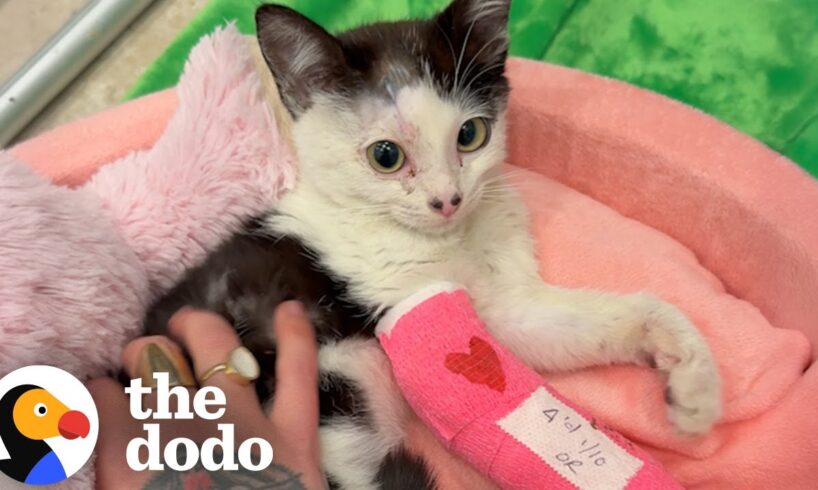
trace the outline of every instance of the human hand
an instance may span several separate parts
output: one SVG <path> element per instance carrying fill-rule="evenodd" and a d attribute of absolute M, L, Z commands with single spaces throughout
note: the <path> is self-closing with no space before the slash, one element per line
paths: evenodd
<path fill-rule="evenodd" d="M 327 487 L 320 469 L 318 441 L 318 373 L 315 335 L 299 302 L 285 302 L 276 310 L 274 323 L 277 346 L 275 399 L 269 414 L 264 413 L 252 385 L 239 385 L 222 372 L 216 373 L 206 381 L 205 386 L 215 386 L 223 390 L 227 401 L 225 415 L 218 420 L 195 418 L 191 420 L 150 420 L 160 425 L 161 448 L 175 437 L 186 437 L 199 444 L 208 438 L 218 436 L 217 424 L 234 424 L 236 444 L 251 437 L 260 437 L 270 442 L 274 450 L 274 462 L 268 469 L 257 472 L 247 470 L 208 472 L 199 464 L 185 473 L 168 470 L 135 472 L 126 463 L 126 447 L 132 439 L 145 436 L 141 421 L 133 418 L 122 386 L 112 378 L 90 381 L 89 388 L 99 409 L 100 427 L 96 466 L 98 488 L 213 488 L 225 486 L 269 487 L 272 482 L 276 488 L 317 490 Z M 240 345 L 240 340 L 227 322 L 216 314 L 185 308 L 174 315 L 169 322 L 169 331 L 174 341 L 164 336 L 143 337 L 130 342 L 123 351 L 123 367 L 130 378 L 143 377 L 143 384 L 153 386 L 152 372 L 168 372 L 172 384 L 195 385 L 190 369 L 182 354 L 181 344 L 193 359 L 193 370 L 199 377 L 211 367 L 225 361 L 231 351 Z M 143 400 L 143 407 L 155 408 L 156 396 L 152 393 Z M 197 388 L 189 388 L 191 401 Z"/>

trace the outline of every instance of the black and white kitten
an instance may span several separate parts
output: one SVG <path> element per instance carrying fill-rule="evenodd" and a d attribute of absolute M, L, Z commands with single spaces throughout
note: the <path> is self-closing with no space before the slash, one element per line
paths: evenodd
<path fill-rule="evenodd" d="M 261 362 L 264 375 L 258 384 L 261 396 L 268 399 L 274 384 L 275 343 L 269 323 L 276 304 L 295 297 L 306 304 L 319 332 L 321 375 L 321 445 L 323 465 L 333 485 L 348 489 L 393 488 L 402 479 L 405 489 L 434 486 L 420 466 L 402 453 L 402 424 L 408 409 L 391 380 L 388 364 L 372 335 L 376 319 L 391 306 L 433 281 L 446 280 L 466 285 L 481 316 L 497 339 L 537 370 L 568 370 L 609 363 L 652 364 L 665 375 L 669 419 L 683 433 L 707 432 L 721 412 L 720 380 L 709 347 L 682 312 L 646 293 L 623 296 L 553 287 L 541 281 L 524 206 L 497 170 L 505 156 L 505 114 L 509 85 L 504 73 L 508 45 L 507 24 L 510 0 L 457 0 L 431 20 L 374 24 L 333 36 L 300 14 L 281 6 L 261 6 L 256 13 L 259 44 L 293 122 L 292 137 L 300 165 L 298 183 L 272 211 L 226 242 L 153 307 L 145 322 L 149 333 L 164 333 L 167 318 L 184 304 L 215 310 L 228 318 Z"/>

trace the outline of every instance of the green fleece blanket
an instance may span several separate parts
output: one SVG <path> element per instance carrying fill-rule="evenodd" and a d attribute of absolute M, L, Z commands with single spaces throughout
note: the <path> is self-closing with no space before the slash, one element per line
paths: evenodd
<path fill-rule="evenodd" d="M 512 55 L 552 62 L 620 79 L 667 95 L 709 113 L 769 145 L 818 177 L 818 0 L 513 0 L 510 23 Z M 187 55 L 199 38 L 227 21 L 235 21 L 242 32 L 253 33 L 253 13 L 259 0 L 212 0 L 133 86 L 129 99 L 175 85 Z M 428 16 L 445 6 L 450 0 L 280 0 L 275 3 L 290 5 L 334 32 L 366 22 Z"/>

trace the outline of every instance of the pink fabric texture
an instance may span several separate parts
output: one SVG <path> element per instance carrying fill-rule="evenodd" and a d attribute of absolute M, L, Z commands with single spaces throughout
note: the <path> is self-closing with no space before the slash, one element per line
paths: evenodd
<path fill-rule="evenodd" d="M 707 336 L 724 378 L 725 417 L 712 434 L 691 441 L 675 437 L 664 418 L 661 381 L 645 370 L 624 366 L 546 375 L 547 381 L 566 397 L 647 450 L 687 488 L 812 488 L 818 465 L 818 420 L 811 415 L 818 403 L 818 367 L 809 360 L 818 335 L 818 223 L 806 216 L 818 206 L 818 185 L 795 165 L 749 138 L 703 114 L 662 97 L 621 83 L 550 65 L 512 59 L 508 70 L 513 87 L 509 110 L 509 162 L 521 169 L 515 176 L 530 208 L 544 278 L 558 284 L 626 292 L 646 289 L 681 307 Z M 179 89 L 132 102 L 108 113 L 60 129 L 12 149 L 11 154 L 60 184 L 79 187 L 72 191 L 49 185 L 3 155 L 0 201 L 0 237 L 17 237 L 10 243 L 0 241 L 0 365 L 4 372 L 37 361 L 72 367 L 81 377 L 97 373 L 116 359 L 119 346 L 134 333 L 151 284 L 164 288 L 244 219 L 273 202 L 277 193 L 292 183 L 294 171 L 290 157 L 265 158 L 276 153 L 275 132 L 255 95 L 236 95 L 230 87 L 254 88 L 239 73 L 250 76 L 236 32 L 229 30 L 202 42 Z M 430 457 L 445 488 L 489 488 L 493 485 L 444 450 L 418 420 L 409 426 L 413 448 Z M 81 257 L 88 252 L 98 260 L 84 269 Z M 97 168 L 108 163 L 93 182 L 80 186 Z M 88 304 L 70 298 L 98 297 Z M 107 283 L 118 275 L 125 283 Z M 235 178 L 235 185 L 218 184 Z"/>
<path fill-rule="evenodd" d="M 435 433 L 445 446 L 505 489 L 515 490 L 564 489 L 600 490 L 607 489 L 681 489 L 680 485 L 671 478 L 660 465 L 642 450 L 602 424 L 547 385 L 539 374 L 529 368 L 491 337 L 474 310 L 465 291 L 450 284 L 436 284 L 401 302 L 379 324 L 376 332 L 391 363 L 396 380 L 409 404 L 422 421 Z"/>
<path fill-rule="evenodd" d="M 63 368 L 82 379 L 102 375 L 119 365 L 123 343 L 139 333 L 144 313 L 154 294 L 172 286 L 183 272 L 201 259 L 247 219 L 273 206 L 279 194 L 293 184 L 296 170 L 287 147 L 282 143 L 242 36 L 233 27 L 204 39 L 193 52 L 174 96 L 163 94 L 51 133 L 0 155 L 0 376 L 25 365 L 48 364 Z M 87 465 L 82 473 L 65 485 L 87 489 L 93 480 L 92 465 Z M 38 172 L 64 184 L 75 188 L 54 185 Z M 14 485 L 3 476 L 0 486 Z M 24 158 L 32 167 L 17 161 Z"/>

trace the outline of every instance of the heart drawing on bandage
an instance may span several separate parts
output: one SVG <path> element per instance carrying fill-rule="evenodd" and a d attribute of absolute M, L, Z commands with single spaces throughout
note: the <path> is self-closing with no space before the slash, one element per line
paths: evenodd
<path fill-rule="evenodd" d="M 472 383 L 485 385 L 492 389 L 502 393 L 505 389 L 506 385 L 505 375 L 499 358 L 493 347 L 485 340 L 474 335 L 469 342 L 469 353 L 456 352 L 447 354 L 444 363 L 446 368 L 453 373 L 462 375 Z"/>

